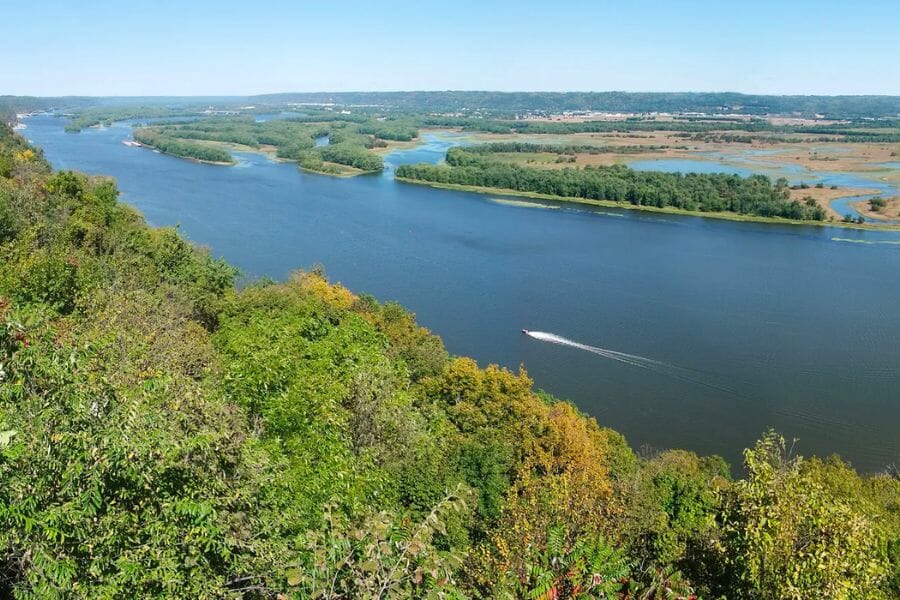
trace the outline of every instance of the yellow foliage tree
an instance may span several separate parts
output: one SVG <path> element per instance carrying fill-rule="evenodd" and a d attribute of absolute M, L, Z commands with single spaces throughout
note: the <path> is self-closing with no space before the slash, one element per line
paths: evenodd
<path fill-rule="evenodd" d="M 350 308 L 358 298 L 340 283 L 330 284 L 324 276 L 317 273 L 299 272 L 292 275 L 291 282 L 302 290 L 311 294 L 337 309 L 346 310 Z"/>
<path fill-rule="evenodd" d="M 531 567 L 546 552 L 552 531 L 562 536 L 562 552 L 568 552 L 581 540 L 600 537 L 610 520 L 610 498 L 612 489 L 606 466 L 606 437 L 594 420 L 584 417 L 569 403 L 558 403 L 548 407 L 543 417 L 541 433 L 531 440 L 514 484 L 509 491 L 500 521 L 489 540 L 480 546 L 475 554 L 476 584 L 492 593 L 533 588 L 539 575 L 546 578 L 546 573 L 536 574 Z M 579 576 L 583 574 L 558 573 L 560 577 Z"/>
<path fill-rule="evenodd" d="M 532 391 L 532 381 L 522 368 L 517 374 L 493 364 L 481 370 L 475 361 L 469 358 L 456 358 L 449 362 L 440 376 L 429 378 L 423 383 L 427 396 L 441 403 L 455 426 L 465 435 L 489 428 L 499 435 L 509 435 L 511 439 L 523 440 L 520 434 L 529 431 L 535 433 L 539 432 L 548 408 Z"/>
<path fill-rule="evenodd" d="M 17 161 L 22 162 L 30 162 L 34 160 L 36 156 L 35 152 L 31 148 L 18 152 L 15 155 Z"/>

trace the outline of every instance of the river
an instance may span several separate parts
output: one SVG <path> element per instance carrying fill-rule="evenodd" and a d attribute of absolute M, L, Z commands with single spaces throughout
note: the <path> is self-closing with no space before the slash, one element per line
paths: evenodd
<path fill-rule="evenodd" d="M 624 433 L 633 447 L 678 448 L 722 455 L 737 467 L 741 451 L 770 426 L 797 441 L 796 451 L 806 454 L 838 453 L 866 472 L 900 461 L 900 233 L 808 226 L 755 224 L 612 209 L 595 210 L 552 203 L 531 204 L 395 182 L 392 169 L 401 162 L 440 161 L 453 138 L 431 135 L 421 147 L 390 154 L 385 174 L 346 179 L 303 173 L 293 165 L 273 162 L 258 154 L 238 154 L 235 168 L 204 165 L 121 144 L 131 136 L 127 124 L 66 135 L 62 118 L 34 115 L 21 133 L 43 149 L 54 167 L 115 176 L 126 201 L 140 209 L 152 225 L 179 225 L 184 235 L 241 268 L 246 277 L 286 277 L 292 270 L 322 263 L 331 279 L 384 300 L 397 300 L 417 314 L 419 322 L 442 336 L 450 352 L 513 367 L 524 365 L 539 387 L 572 401 L 603 424 Z M 609 354 L 521 335 L 522 328 L 552 333 Z M 618 360 L 616 352 L 644 360 Z"/>

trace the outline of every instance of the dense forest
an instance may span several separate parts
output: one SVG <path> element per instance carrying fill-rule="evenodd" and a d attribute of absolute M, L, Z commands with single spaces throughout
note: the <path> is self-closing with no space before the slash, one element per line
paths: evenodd
<path fill-rule="evenodd" d="M 774 183 L 765 175 L 740 176 L 727 174 L 689 174 L 643 171 L 636 171 L 623 165 L 603 166 L 589 166 L 581 168 L 543 169 L 508 163 L 492 156 L 490 151 L 476 147 L 450 148 L 446 157 L 446 165 L 400 165 L 395 172 L 398 179 L 433 183 L 494 188 L 562 197 L 629 203 L 636 206 L 669 207 L 683 210 L 709 212 L 729 212 L 742 215 L 823 221 L 826 215 L 823 208 L 813 201 L 806 203 L 789 200 L 790 190 L 787 180 L 780 179 Z M 558 153 L 563 154 L 567 147 L 560 147 Z M 493 148 L 505 149 L 505 144 Z"/>
<path fill-rule="evenodd" d="M 175 229 L 150 229 L 136 211 L 120 203 L 112 180 L 51 170 L 38 151 L 4 128 L 0 132 L 0 597 L 31 598 L 390 598 L 547 598 L 891 598 L 900 595 L 900 477 L 895 473 L 862 476 L 838 458 L 806 459 L 792 455 L 781 436 L 768 431 L 746 452 L 741 479 L 720 459 L 678 450 L 636 454 L 621 436 L 560 400 L 535 390 L 527 374 L 448 355 L 439 338 L 418 326 L 408 311 L 328 282 L 319 268 L 282 282 L 261 281 L 237 290 L 235 269 L 186 242 Z M 761 180 L 703 179 L 696 185 L 756 187 L 763 198 L 772 188 Z"/>

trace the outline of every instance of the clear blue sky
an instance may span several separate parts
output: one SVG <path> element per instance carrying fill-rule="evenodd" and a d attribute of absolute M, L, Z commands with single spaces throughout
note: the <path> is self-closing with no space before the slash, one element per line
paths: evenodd
<path fill-rule="evenodd" d="M 900 94 L 900 0 L 606 1 L 355 1 L 153 0 L 34 0 L 4 10 L 4 30 L 0 38 L 0 94 L 64 95 L 236 95 L 288 91 L 401 90 L 470 89 L 521 90 L 734 91 L 751 93 L 852 94 Z"/>

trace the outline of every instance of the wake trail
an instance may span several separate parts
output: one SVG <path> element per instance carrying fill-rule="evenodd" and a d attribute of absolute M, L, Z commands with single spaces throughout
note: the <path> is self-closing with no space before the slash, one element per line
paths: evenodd
<path fill-rule="evenodd" d="M 689 374 L 705 375 L 702 371 L 683 367 L 650 358 L 585 344 L 549 332 L 533 331 L 524 331 L 525 334 L 537 340 L 558 345 L 571 347 L 585 351 L 631 366 L 650 370 L 660 374 L 700 386 L 741 397 L 748 397 L 731 388 L 690 376 Z"/>

